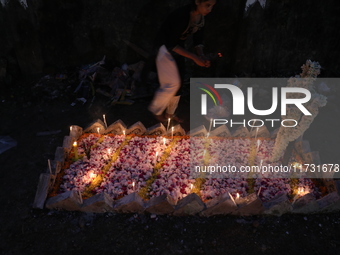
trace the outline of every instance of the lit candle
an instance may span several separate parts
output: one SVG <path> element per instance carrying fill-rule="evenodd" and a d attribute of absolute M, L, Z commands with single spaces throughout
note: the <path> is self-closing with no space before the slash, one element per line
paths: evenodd
<path fill-rule="evenodd" d="M 209 129 L 208 133 L 210 133 L 212 125 L 213 119 L 211 117 L 210 122 Z"/>
<path fill-rule="evenodd" d="M 257 151 L 258 151 L 260 144 L 260 140 L 257 140 Z"/>
<path fill-rule="evenodd" d="M 155 163 L 156 165 L 156 163 L 158 160 L 158 152 L 157 150 L 155 157 L 154 165 Z"/>
<path fill-rule="evenodd" d="M 90 174 L 90 179 L 94 179 L 96 177 L 96 173 L 95 175 L 92 171 Z"/>
<path fill-rule="evenodd" d="M 135 181 L 132 182 L 133 190 L 135 190 Z"/>
<path fill-rule="evenodd" d="M 191 192 L 193 189 L 193 184 L 191 182 L 190 186 Z"/>
<path fill-rule="evenodd" d="M 103 118 L 105 126 L 105 129 L 107 129 L 107 124 L 105 116 L 105 114 L 103 114 Z"/>
<path fill-rule="evenodd" d="M 167 128 L 167 132 L 169 130 L 171 118 L 168 118 Z"/>
<path fill-rule="evenodd" d="M 50 173 L 51 174 L 52 174 L 52 170 L 51 166 L 50 159 L 48 159 L 48 165 Z"/>
<path fill-rule="evenodd" d="M 111 156 L 111 148 L 109 148 L 108 151 L 108 160 Z"/>
<path fill-rule="evenodd" d="M 297 194 L 294 196 L 292 204 L 294 204 L 298 197 L 301 196 L 305 195 L 307 192 L 305 192 L 304 188 L 300 187 L 299 187 L 297 191 Z"/>
<path fill-rule="evenodd" d="M 171 128 L 172 132 L 172 140 L 173 138 L 174 127 Z"/>
<path fill-rule="evenodd" d="M 256 121 L 254 118 L 250 132 L 251 133 L 253 129 L 254 125 Z"/>
<path fill-rule="evenodd" d="M 73 143 L 74 151 L 74 160 L 78 160 L 78 153 L 77 146 L 77 142 L 75 142 Z"/>
<path fill-rule="evenodd" d="M 228 194 L 230 198 L 233 202 L 236 207 L 237 205 L 234 199 L 230 193 L 228 191 Z"/>
<path fill-rule="evenodd" d="M 240 197 L 239 193 L 236 193 L 236 199 L 237 201 Z"/>
<path fill-rule="evenodd" d="M 258 197 L 261 191 L 261 187 L 262 188 L 261 186 L 258 191 L 257 195 Z"/>
<path fill-rule="evenodd" d="M 258 132 L 258 128 L 259 129 L 257 126 L 256 131 L 255 140 L 256 140 Z"/>
<path fill-rule="evenodd" d="M 303 196 L 308 193 L 308 189 L 305 190 L 302 186 L 298 192 L 301 196 Z"/>
<path fill-rule="evenodd" d="M 98 134 L 100 134 L 100 128 L 98 126 L 97 129 Z"/>
<path fill-rule="evenodd" d="M 125 137 L 125 130 L 123 130 L 123 134 Z"/>
<path fill-rule="evenodd" d="M 165 147 L 166 138 L 163 138 L 163 144 Z"/>

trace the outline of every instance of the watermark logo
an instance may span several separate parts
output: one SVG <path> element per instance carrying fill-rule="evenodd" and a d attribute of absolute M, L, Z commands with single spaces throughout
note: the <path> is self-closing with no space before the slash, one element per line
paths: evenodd
<path fill-rule="evenodd" d="M 208 113 L 208 95 L 215 106 L 222 106 L 223 102 L 220 93 L 223 92 L 228 92 L 232 98 L 232 115 L 239 116 L 245 116 L 245 105 L 251 114 L 258 116 L 268 116 L 274 113 L 279 108 L 281 115 L 287 116 L 287 106 L 294 106 L 301 111 L 303 115 L 309 116 L 312 115 L 303 104 L 308 102 L 311 98 L 311 92 L 305 88 L 297 87 L 271 87 L 271 106 L 266 109 L 257 109 L 254 105 L 254 99 L 261 100 L 261 98 L 255 98 L 254 94 L 253 87 L 248 87 L 246 91 L 246 97 L 243 91 L 238 86 L 231 84 L 222 84 L 216 83 L 212 86 L 202 82 L 196 82 L 196 84 L 201 91 L 206 92 L 200 94 L 200 114 L 205 117 Z M 265 122 L 269 122 L 273 128 L 275 122 L 281 122 L 281 126 L 286 127 L 294 127 L 298 125 L 298 121 L 293 119 L 284 119 L 282 120 L 273 118 L 261 119 L 253 119 L 240 121 L 236 122 L 231 119 L 211 118 L 214 128 L 217 125 L 221 125 L 229 123 L 231 127 L 235 124 L 252 127 L 259 127 L 263 126 Z M 292 94 L 300 93 L 300 97 L 289 97 Z M 255 125 L 255 123 L 260 123 L 259 125 Z"/>
<path fill-rule="evenodd" d="M 201 97 L 201 109 L 202 115 L 206 115 L 207 113 L 207 95 L 209 95 L 211 99 L 212 99 L 216 107 L 218 105 L 222 106 L 223 102 L 220 95 L 219 94 L 213 87 L 207 84 L 199 82 L 199 84 L 202 86 L 198 87 L 198 88 L 203 91 L 207 93 L 206 94 L 202 94 Z M 203 87 L 204 85 L 204 89 Z"/>
<path fill-rule="evenodd" d="M 303 88 L 285 87 L 281 89 L 281 115 L 286 115 L 286 106 L 290 104 L 295 106 L 302 111 L 303 115 L 313 115 L 302 105 L 311 99 L 311 94 L 309 90 Z M 231 92 L 233 100 L 233 115 L 244 115 L 245 110 L 244 109 L 245 102 L 244 95 L 242 90 L 236 86 L 231 84 L 215 84 L 213 89 L 210 85 L 209 88 L 216 94 L 214 95 L 220 96 L 214 88 L 227 89 Z M 272 91 L 272 105 L 270 109 L 265 110 L 261 110 L 255 109 L 253 102 L 253 88 L 249 87 L 247 90 L 247 105 L 250 112 L 256 115 L 264 116 L 272 114 L 277 108 L 278 102 L 278 88 L 273 86 Z M 201 98 L 201 114 L 206 116 L 207 112 L 207 95 L 202 93 Z M 287 93 L 301 93 L 306 96 L 303 98 L 287 98 Z M 214 101 L 216 106 L 216 101 L 214 97 L 210 92 L 205 89 L 199 88 L 201 89 L 209 94 Z"/>

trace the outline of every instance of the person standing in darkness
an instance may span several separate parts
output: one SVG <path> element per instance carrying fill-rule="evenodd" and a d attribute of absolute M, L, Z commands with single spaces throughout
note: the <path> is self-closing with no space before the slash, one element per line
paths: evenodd
<path fill-rule="evenodd" d="M 179 93 L 181 85 L 181 79 L 180 71 L 184 63 L 185 58 L 192 59 L 198 66 L 205 67 L 210 67 L 210 61 L 204 56 L 203 49 L 204 17 L 211 12 L 217 0 L 192 0 L 192 3 L 176 10 L 171 14 L 167 18 L 161 27 L 158 40 L 158 45 L 160 45 L 156 59 L 156 65 L 160 87 L 155 93 L 154 97 L 148 109 L 158 121 L 165 122 L 170 118 L 178 122 L 183 122 L 175 114 L 179 101 L 180 97 Z M 195 53 L 188 51 L 185 47 L 185 41 L 192 35 Z"/>

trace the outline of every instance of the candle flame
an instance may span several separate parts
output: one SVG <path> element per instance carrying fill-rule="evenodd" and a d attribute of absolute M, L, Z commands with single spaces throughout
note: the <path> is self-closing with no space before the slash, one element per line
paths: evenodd
<path fill-rule="evenodd" d="M 299 168 L 302 169 L 302 164 L 298 163 L 299 162 L 295 162 L 292 164 L 295 168 Z"/>
<path fill-rule="evenodd" d="M 299 187 L 298 190 L 298 195 L 303 196 L 307 194 L 308 192 L 309 194 L 309 190 L 307 187 L 306 189 L 302 187 Z"/>
<path fill-rule="evenodd" d="M 193 188 L 193 184 L 190 185 L 192 191 Z"/>
<path fill-rule="evenodd" d="M 123 134 L 125 137 L 125 130 L 123 130 Z"/>
<path fill-rule="evenodd" d="M 240 197 L 239 193 L 236 193 L 236 198 L 239 199 Z"/>
<path fill-rule="evenodd" d="M 75 141 L 73 144 L 74 148 L 75 147 L 77 146 L 77 142 Z"/>
<path fill-rule="evenodd" d="M 133 180 L 132 185 L 134 189 L 135 186 L 135 182 Z"/>

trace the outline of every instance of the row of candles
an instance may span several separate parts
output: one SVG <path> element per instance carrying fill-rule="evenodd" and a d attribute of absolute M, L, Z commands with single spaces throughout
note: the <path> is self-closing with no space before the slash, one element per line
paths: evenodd
<path fill-rule="evenodd" d="M 72 143 L 74 144 L 73 145 L 74 161 L 75 161 L 79 159 L 78 150 L 78 145 L 76 141 Z M 156 163 L 158 161 L 158 157 L 159 153 L 160 152 L 156 151 L 156 155 L 154 163 Z M 163 140 L 163 144 L 165 147 L 167 139 L 164 136 Z M 111 150 L 109 147 L 108 152 L 108 157 L 112 156 L 111 155 Z M 49 165 L 50 167 L 50 161 L 48 161 Z"/>
<path fill-rule="evenodd" d="M 293 203 L 300 197 L 305 195 L 309 192 L 308 189 L 304 189 L 303 187 L 299 187 L 296 194 L 293 199 Z M 91 172 L 89 177 L 88 179 L 85 175 L 84 178 L 85 178 L 84 181 L 92 181 L 96 176 L 96 174 L 92 173 Z M 236 205 L 237 205 L 235 201 L 237 201 L 241 198 L 240 197 L 239 193 L 236 193 L 236 197 L 234 201 L 234 199 L 230 193 L 229 194 L 230 198 L 232 199 L 235 204 Z M 77 142 L 74 142 L 74 149 L 75 159 L 78 159 L 77 144 Z M 156 164 L 158 161 L 159 152 L 157 150 L 155 156 L 154 164 Z M 48 165 L 50 173 L 51 175 L 52 173 L 51 163 L 49 159 L 48 160 Z M 135 181 L 132 182 L 133 189 L 135 192 Z M 111 149 L 109 147 L 108 152 L 110 158 L 111 153 Z M 261 186 L 257 193 L 257 195 L 259 195 L 261 191 Z M 163 138 L 163 142 L 165 146 L 166 138 Z M 193 188 L 193 184 L 191 184 L 191 191 Z M 262 159 L 261 161 L 261 166 L 262 164 Z"/>
<path fill-rule="evenodd" d="M 168 132 L 170 127 L 171 119 L 172 118 L 168 118 L 167 124 L 167 128 L 166 131 Z M 107 126 L 106 117 L 104 113 L 103 115 L 103 119 L 105 127 L 106 130 L 108 126 L 108 124 Z M 171 127 L 171 131 L 172 137 L 173 139 L 174 127 Z M 99 135 L 100 129 L 101 128 L 97 128 L 97 131 Z M 123 130 L 123 133 L 125 137 L 125 130 Z"/>
<path fill-rule="evenodd" d="M 76 140 L 73 144 L 74 154 L 74 159 L 77 160 L 79 159 L 77 144 Z M 305 194 L 305 192 L 301 190 L 303 188 L 299 189 L 296 196 L 294 197 L 294 201 L 295 201 L 297 197 Z M 208 132 L 207 137 L 209 136 L 211 131 L 212 125 L 213 120 L 211 118 Z M 154 164 L 156 164 L 158 161 L 159 152 L 157 150 L 155 156 Z M 256 153 L 256 155 L 260 146 L 261 142 L 260 140 L 257 140 L 257 146 Z M 169 117 L 167 125 L 167 131 L 168 131 L 170 127 L 171 120 Z M 107 124 L 106 119 L 104 114 L 103 117 L 103 118 L 106 129 L 107 128 Z M 51 167 L 50 160 L 48 160 L 48 164 L 51 174 L 52 172 Z M 256 131 L 255 139 L 257 138 L 258 130 L 259 129 L 257 126 Z M 163 143 L 165 146 L 166 140 L 166 138 L 163 138 Z M 173 135 L 174 127 L 171 128 L 172 132 L 172 137 L 173 139 Z M 97 130 L 98 134 L 100 133 L 100 129 L 98 126 Z M 109 148 L 108 150 L 109 158 L 111 154 Z M 240 198 L 239 197 L 239 194 L 237 192 L 236 199 Z M 125 130 L 123 130 L 123 134 L 125 137 Z M 72 133 L 72 127 L 71 125 L 70 130 Z M 134 186 L 134 181 L 133 183 L 133 188 Z M 262 161 L 261 159 L 261 163 L 262 165 Z M 259 191 L 258 194 L 260 191 L 259 189 Z"/>
<path fill-rule="evenodd" d="M 168 118 L 167 131 L 168 132 L 170 128 L 171 118 Z M 105 128 L 106 130 L 107 128 L 107 124 L 105 115 L 104 113 L 103 117 Z M 70 132 L 71 136 L 75 136 L 75 134 L 73 134 L 73 127 L 71 126 L 70 128 Z M 174 131 L 174 127 L 171 127 L 171 136 L 173 139 Z M 99 135 L 100 133 L 100 127 L 97 127 L 96 130 Z M 124 129 L 122 132 L 124 136 L 126 135 L 126 131 Z"/>

